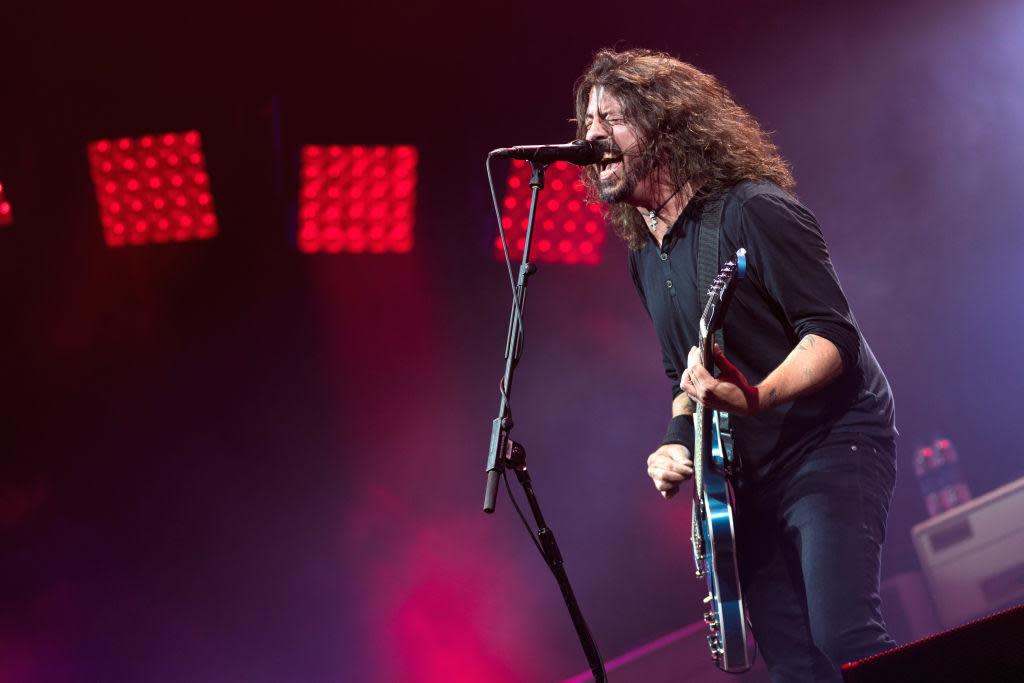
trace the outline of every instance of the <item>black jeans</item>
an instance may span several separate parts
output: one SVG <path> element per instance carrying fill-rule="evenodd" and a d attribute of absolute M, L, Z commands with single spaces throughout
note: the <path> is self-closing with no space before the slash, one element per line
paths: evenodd
<path fill-rule="evenodd" d="M 880 548 L 885 536 L 885 523 L 895 481 L 895 446 L 884 447 L 852 434 L 847 439 L 832 438 L 828 444 L 812 451 L 786 476 L 754 495 L 746 494 L 738 499 L 735 519 L 742 586 L 754 635 L 774 681 L 840 681 L 839 665 L 877 653 L 896 645 L 885 629 L 879 599 Z"/>

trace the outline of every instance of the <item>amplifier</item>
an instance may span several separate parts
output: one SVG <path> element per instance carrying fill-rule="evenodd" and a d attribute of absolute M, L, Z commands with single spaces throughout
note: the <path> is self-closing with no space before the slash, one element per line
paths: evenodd
<path fill-rule="evenodd" d="M 1024 477 L 912 527 L 912 538 L 942 626 L 949 628 L 1024 600 Z"/>

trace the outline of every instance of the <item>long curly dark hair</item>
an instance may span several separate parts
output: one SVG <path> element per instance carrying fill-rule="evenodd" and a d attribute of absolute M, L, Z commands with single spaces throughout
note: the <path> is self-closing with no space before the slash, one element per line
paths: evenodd
<path fill-rule="evenodd" d="M 621 103 L 626 122 L 634 127 L 641 150 L 635 166 L 645 172 L 660 167 L 666 171 L 673 186 L 681 189 L 689 181 L 697 189 L 693 201 L 701 201 L 743 180 L 769 180 L 790 191 L 795 182 L 788 164 L 754 118 L 736 103 L 715 77 L 665 53 L 637 49 L 622 51 L 603 49 L 596 53 L 591 63 L 575 84 L 577 138 L 586 135 L 585 119 L 590 93 L 594 87 L 602 86 Z M 608 206 L 606 216 L 617 233 L 635 250 L 647 243 L 649 231 L 638 211 L 630 205 L 619 203 Z M 589 165 L 582 174 L 590 200 L 597 200 L 597 168 Z"/>

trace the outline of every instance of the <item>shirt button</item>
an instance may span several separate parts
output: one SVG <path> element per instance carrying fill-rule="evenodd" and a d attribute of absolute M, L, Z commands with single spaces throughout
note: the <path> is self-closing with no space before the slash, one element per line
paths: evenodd
<path fill-rule="evenodd" d="M 660 254 L 660 258 L 662 261 L 666 261 L 668 258 L 668 254 L 666 253 L 662 253 Z"/>
<path fill-rule="evenodd" d="M 670 288 L 673 286 L 671 280 L 667 280 L 666 283 L 667 287 Z"/>

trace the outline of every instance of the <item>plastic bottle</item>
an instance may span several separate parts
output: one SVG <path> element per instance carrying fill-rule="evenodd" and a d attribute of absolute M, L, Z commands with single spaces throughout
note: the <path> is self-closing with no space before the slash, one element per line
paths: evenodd
<path fill-rule="evenodd" d="M 941 457 L 942 461 L 941 474 L 938 484 L 938 490 L 942 509 L 947 510 L 967 502 L 971 499 L 971 493 L 962 472 L 957 451 L 949 439 L 941 438 L 935 441 L 933 447 L 937 457 Z"/>
<path fill-rule="evenodd" d="M 917 449 L 914 456 L 914 469 L 922 495 L 930 518 L 942 512 L 941 502 L 939 494 L 938 479 L 935 472 L 938 466 L 934 449 L 929 446 L 924 446 Z"/>

